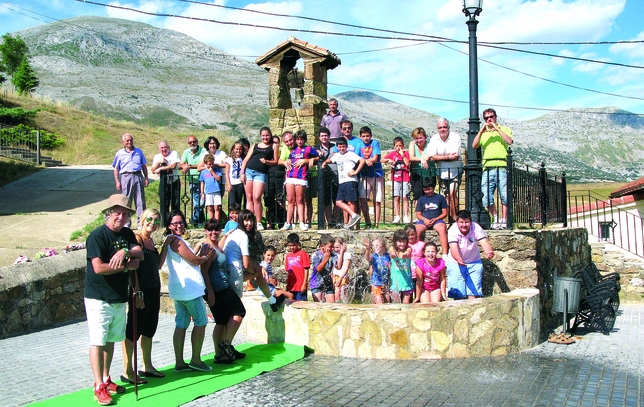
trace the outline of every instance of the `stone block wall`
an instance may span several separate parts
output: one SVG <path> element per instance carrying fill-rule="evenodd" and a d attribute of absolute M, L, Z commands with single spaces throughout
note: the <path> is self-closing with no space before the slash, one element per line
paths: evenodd
<path fill-rule="evenodd" d="M 40 259 L 32 262 L 9 266 L 0 268 L 0 321 L 0 336 L 5 337 L 9 335 L 44 328 L 55 324 L 77 319 L 85 316 L 83 297 L 84 283 L 86 265 L 85 250 L 73 252 Z"/>
<path fill-rule="evenodd" d="M 430 359 L 493 356 L 514 353 L 536 346 L 539 341 L 539 310 L 538 289 L 524 289 L 480 299 L 429 304 L 344 305 L 307 302 L 287 303 L 281 312 L 272 313 L 265 298 L 256 292 L 243 296 L 247 315 L 240 329 L 248 337 L 263 343 L 283 342 L 307 346 L 315 350 L 317 354 L 350 357 L 393 359 Z"/>

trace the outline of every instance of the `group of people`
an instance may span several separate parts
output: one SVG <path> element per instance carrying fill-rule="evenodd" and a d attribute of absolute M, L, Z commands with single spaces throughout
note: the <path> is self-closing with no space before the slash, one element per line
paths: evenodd
<path fill-rule="evenodd" d="M 204 223 L 205 239 L 193 248 L 183 237 L 187 224 L 184 214 L 176 209 L 167 215 L 165 237 L 159 252 L 152 236 L 162 223 L 158 209 L 147 209 L 141 213 L 139 228 L 136 235 L 127 225 L 135 211 L 122 193 L 110 196 L 108 207 L 104 209 L 105 224 L 92 231 L 87 241 L 87 263 L 84 298 L 90 341 L 90 362 L 94 379 L 94 399 L 101 405 L 113 404 L 112 395 L 125 392 L 125 387 L 112 381 L 110 371 L 115 342 L 122 342 L 124 367 L 120 380 L 125 383 L 145 384 L 149 378 L 164 378 L 164 374 L 155 368 L 152 362 L 152 341 L 158 326 L 161 284 L 158 270 L 166 263 L 168 268 L 168 291 L 176 310 L 173 344 L 175 356 L 175 372 L 194 371 L 211 371 L 211 367 L 202 360 L 201 352 L 208 321 L 206 303 L 216 323 L 212 335 L 215 351 L 214 363 L 230 363 L 247 356 L 233 347 L 232 342 L 246 312 L 241 299 L 244 280 L 250 280 L 263 291 L 273 312 L 277 311 L 287 295 L 276 292 L 272 276 L 262 264 L 262 257 L 266 258 L 262 237 L 256 230 L 256 219 L 253 213 L 235 206 L 225 227 L 216 219 L 210 219 Z M 132 359 L 134 347 L 139 340 L 144 365 L 135 375 Z M 191 336 L 191 356 L 187 362 L 184 358 L 184 347 L 187 329 L 192 321 L 194 325 Z"/>
<path fill-rule="evenodd" d="M 325 220 L 328 224 L 352 228 L 363 219 L 366 227 L 377 226 L 381 223 L 385 185 L 383 163 L 390 164 L 393 189 L 394 224 L 411 222 L 409 196 L 417 201 L 424 195 L 423 183 L 428 178 L 436 181 L 449 206 L 448 219 L 453 222 L 458 211 L 458 190 L 462 181 L 463 165 L 461 154 L 462 141 L 460 135 L 451 131 L 448 119 L 440 118 L 437 122 L 437 131 L 430 139 L 422 127 L 414 128 L 408 147 L 400 136 L 394 139 L 391 152 L 383 156 L 380 142 L 374 139 L 372 131 L 367 125 L 359 129 L 359 137 L 353 137 L 353 123 L 338 108 L 337 100 L 329 99 L 329 111 L 323 118 L 316 134 L 319 143 L 313 147 L 309 145 L 306 131 L 284 132 L 281 137 L 274 136 L 268 127 L 260 128 L 260 142 L 252 145 L 245 137 L 235 142 L 228 154 L 221 150 L 219 140 L 211 135 L 201 148 L 195 135 L 187 137 L 188 147 L 181 156 L 164 141 L 160 142 L 152 163 L 152 172 L 166 178 L 161 193 L 166 208 L 180 209 L 180 175 L 185 174 L 192 199 L 191 223 L 201 225 L 207 219 L 221 219 L 223 196 L 228 191 L 228 205 L 238 203 L 255 214 L 258 229 L 275 228 L 309 230 L 313 211 L 313 201 L 321 186 Z M 492 229 L 507 228 L 507 190 L 506 161 L 509 146 L 513 141 L 512 129 L 496 124 L 497 116 L 493 108 L 482 112 L 485 123 L 473 141 L 473 148 L 482 148 L 483 168 L 482 184 L 483 202 L 493 216 Z M 130 204 L 135 204 L 139 220 L 145 207 L 144 189 L 148 184 L 148 172 L 144 153 L 134 146 L 133 136 L 127 133 L 122 136 L 123 149 L 116 152 L 113 164 L 116 189 L 127 196 Z M 500 215 L 497 210 L 494 195 L 497 190 L 502 206 Z"/>

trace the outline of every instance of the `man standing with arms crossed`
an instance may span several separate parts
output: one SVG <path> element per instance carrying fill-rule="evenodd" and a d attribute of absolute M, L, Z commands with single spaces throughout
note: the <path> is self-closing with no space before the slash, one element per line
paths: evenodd
<path fill-rule="evenodd" d="M 482 147 L 482 158 L 483 170 L 482 181 L 483 205 L 487 207 L 492 217 L 492 229 L 507 229 L 507 161 L 508 147 L 513 144 L 513 134 L 511 129 L 505 126 L 501 126 L 496 123 L 497 115 L 494 109 L 489 108 L 483 111 L 484 125 L 474 139 L 472 145 L 473 148 Z M 498 190 L 502 206 L 502 214 L 500 218 L 498 215 L 497 210 L 494 200 L 494 195 L 495 189 Z"/>
<path fill-rule="evenodd" d="M 201 223 L 205 219 L 203 209 L 201 206 L 201 196 L 199 176 L 199 172 L 197 169 L 198 164 L 202 161 L 207 151 L 199 145 L 197 138 L 193 135 L 190 135 L 187 140 L 189 147 L 183 153 L 180 166 L 183 174 L 188 174 L 188 181 L 190 185 L 190 192 L 192 196 L 193 207 L 193 211 L 190 222 L 196 225 Z"/>
<path fill-rule="evenodd" d="M 330 131 L 330 138 L 333 143 L 333 140 L 343 136 L 341 133 L 341 123 L 349 118 L 343 113 L 338 110 L 338 101 L 334 98 L 330 98 L 328 104 L 329 108 L 329 112 L 323 116 L 322 121 L 321 119 L 320 127 L 327 127 Z"/>
<path fill-rule="evenodd" d="M 117 151 L 113 160 L 114 176 L 116 186 L 116 190 L 128 197 L 128 207 L 134 202 L 136 206 L 137 220 L 137 224 L 140 224 L 140 217 L 142 212 L 146 209 L 144 188 L 148 186 L 148 174 L 145 157 L 141 149 L 134 147 L 133 136 L 126 132 L 122 137 L 122 143 L 124 148 Z M 128 228 L 130 226 L 129 219 L 127 225 Z"/>
<path fill-rule="evenodd" d="M 178 167 L 180 160 L 177 152 L 170 149 L 169 144 L 163 140 L 158 144 L 159 154 L 154 155 L 152 166 L 153 173 L 166 177 L 164 193 L 164 204 L 165 212 L 162 213 L 162 219 L 165 219 L 165 214 L 171 210 L 179 210 L 180 202 L 180 183 Z M 159 195 L 161 195 L 161 184 L 159 187 Z"/>
<path fill-rule="evenodd" d="M 457 193 L 461 183 L 463 168 L 463 163 L 461 157 L 461 139 L 458 134 L 450 131 L 450 126 L 448 120 L 444 118 L 440 118 L 437 122 L 437 133 L 432 136 L 426 153 L 430 160 L 435 162 L 439 172 L 439 184 L 441 188 L 441 192 L 446 196 L 449 207 L 449 213 L 450 221 L 454 220 L 458 211 L 458 204 Z"/>
<path fill-rule="evenodd" d="M 109 405 L 113 403 L 111 395 L 125 393 L 125 388 L 112 382 L 109 374 L 115 343 L 125 340 L 126 316 L 126 304 L 128 296 L 129 269 L 136 270 L 144 255 L 131 229 L 125 227 L 134 211 L 129 205 L 127 196 L 120 194 L 110 195 L 108 208 L 102 210 L 107 222 L 91 232 L 87 240 L 87 262 L 84 293 L 84 301 L 89 331 L 90 347 L 90 362 L 94 379 L 94 399 L 101 405 Z"/>

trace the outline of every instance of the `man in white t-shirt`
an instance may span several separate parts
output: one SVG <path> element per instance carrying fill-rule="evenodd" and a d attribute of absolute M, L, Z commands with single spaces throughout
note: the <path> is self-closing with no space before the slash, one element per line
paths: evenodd
<path fill-rule="evenodd" d="M 448 233 L 449 252 L 446 263 L 447 267 L 448 297 L 458 300 L 459 299 L 482 297 L 482 281 L 483 267 L 479 247 L 479 243 L 488 259 L 493 259 L 494 251 L 488 240 L 484 230 L 477 223 L 472 222 L 470 211 L 462 210 L 457 213 L 457 221 L 449 228 Z"/>
<path fill-rule="evenodd" d="M 165 212 L 169 212 L 172 210 L 180 210 L 180 173 L 178 167 L 180 160 L 177 152 L 170 149 L 169 144 L 163 140 L 159 142 L 158 148 L 160 153 L 155 155 L 153 159 L 152 168 L 153 173 L 157 174 L 161 177 L 165 177 L 165 186 L 163 191 L 161 190 L 163 183 L 159 184 L 159 196 L 163 196 Z"/>
<path fill-rule="evenodd" d="M 425 152 L 425 156 L 436 163 L 439 176 L 439 183 L 441 191 L 448 201 L 449 209 L 449 216 L 453 219 L 458 211 L 458 205 L 457 192 L 460 186 L 462 178 L 463 166 L 461 155 L 462 142 L 460 136 L 456 133 L 450 131 L 450 126 L 447 119 L 441 118 L 437 121 L 437 133 L 433 135 Z"/>

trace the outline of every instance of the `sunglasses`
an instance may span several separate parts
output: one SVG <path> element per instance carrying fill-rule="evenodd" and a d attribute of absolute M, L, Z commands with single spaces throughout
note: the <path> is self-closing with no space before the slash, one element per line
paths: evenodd
<path fill-rule="evenodd" d="M 153 223 L 157 225 L 160 225 L 161 222 L 159 218 L 149 217 L 146 218 L 147 223 Z"/>
<path fill-rule="evenodd" d="M 488 121 L 487 120 L 495 118 L 495 116 L 484 116 L 484 120 Z"/>
<path fill-rule="evenodd" d="M 208 232 L 215 232 L 219 233 L 220 231 L 221 230 L 214 229 L 210 228 L 212 229 L 204 229 Z"/>

